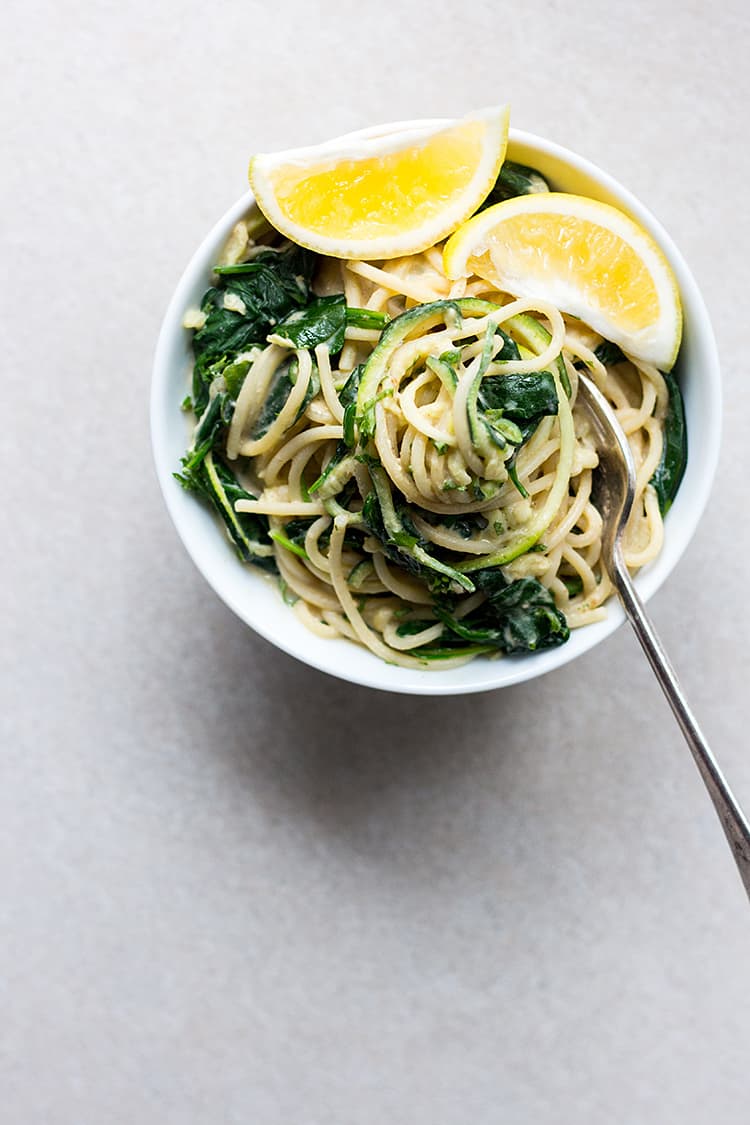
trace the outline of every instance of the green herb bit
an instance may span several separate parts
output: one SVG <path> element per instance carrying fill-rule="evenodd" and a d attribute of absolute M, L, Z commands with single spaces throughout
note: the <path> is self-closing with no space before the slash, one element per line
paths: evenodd
<path fill-rule="evenodd" d="M 272 529 L 269 533 L 269 537 L 281 546 L 288 551 L 305 560 L 310 559 L 305 549 L 292 541 L 279 531 Z"/>

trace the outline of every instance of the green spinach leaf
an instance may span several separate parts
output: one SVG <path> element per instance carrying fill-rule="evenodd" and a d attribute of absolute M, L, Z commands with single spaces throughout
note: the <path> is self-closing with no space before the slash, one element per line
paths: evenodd
<path fill-rule="evenodd" d="M 687 462 L 687 433 L 684 404 L 679 384 L 672 373 L 662 373 L 668 388 L 669 398 L 667 412 L 664 422 L 663 444 L 661 457 L 651 481 L 657 493 L 661 514 L 666 515 L 677 493 L 684 474 Z"/>
<path fill-rule="evenodd" d="M 618 345 L 609 341 L 603 340 L 594 350 L 595 357 L 605 366 L 609 366 L 628 361 L 626 357 Z"/>
<path fill-rule="evenodd" d="M 564 616 L 556 607 L 553 595 L 536 578 L 522 578 L 508 584 L 498 570 L 487 570 L 474 573 L 477 586 L 487 593 L 487 601 L 471 614 L 457 619 L 444 602 L 436 604 L 435 612 L 449 630 L 462 639 L 477 644 L 490 644 L 505 653 L 531 652 L 565 643 L 569 636 L 569 628 Z"/>
<path fill-rule="evenodd" d="M 290 356 L 277 371 L 253 429 L 253 439 L 260 438 L 266 433 L 283 409 L 297 380 L 299 365 L 296 357 Z M 289 428 L 297 422 L 319 389 L 319 378 L 317 369 L 314 364 L 305 396 L 294 418 L 289 422 Z"/>
<path fill-rule="evenodd" d="M 549 187 L 545 178 L 534 168 L 515 162 L 506 160 L 503 164 L 497 180 L 490 193 L 483 203 L 479 210 L 483 210 L 489 206 L 513 197 L 549 191 Z"/>
<path fill-rule="evenodd" d="M 294 310 L 282 319 L 274 330 L 274 335 L 297 349 L 312 349 L 321 344 L 327 344 L 330 354 L 336 355 L 343 347 L 347 320 L 346 300 L 343 294 L 316 298 L 303 308 Z"/>
<path fill-rule="evenodd" d="M 182 459 L 183 472 L 173 474 L 183 488 L 196 493 L 209 503 L 220 517 L 240 559 L 272 572 L 277 571 L 273 555 L 258 554 L 258 548 L 270 546 L 268 517 L 251 513 L 239 513 L 234 510 L 236 500 L 245 499 L 251 500 L 255 498 L 241 486 L 232 472 L 225 463 L 209 451 L 197 463 L 191 464 L 189 455 Z"/>
<path fill-rule="evenodd" d="M 544 415 L 556 414 L 558 409 L 558 399 L 554 378 L 548 370 L 526 374 L 517 374 L 486 376 L 482 381 L 479 393 L 480 404 L 484 410 L 500 411 L 517 423 L 540 419 Z"/>
<path fill-rule="evenodd" d="M 264 251 L 250 262 L 241 264 L 242 272 L 234 266 L 231 273 L 219 272 L 219 282 L 205 293 L 201 306 L 207 321 L 193 336 L 193 349 L 197 362 L 213 361 L 222 357 L 231 357 L 257 343 L 263 343 L 268 333 L 294 308 L 301 308 L 308 304 L 315 254 L 296 245 L 282 251 Z M 227 293 L 241 301 L 245 311 L 223 307 Z"/>

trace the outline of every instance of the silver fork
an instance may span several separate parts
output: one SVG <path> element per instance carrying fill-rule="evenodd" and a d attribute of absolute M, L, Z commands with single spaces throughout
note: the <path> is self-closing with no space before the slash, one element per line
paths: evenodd
<path fill-rule="evenodd" d="M 613 411 L 604 397 L 588 377 L 579 372 L 578 400 L 587 410 L 596 435 L 599 459 L 596 481 L 596 501 L 603 518 L 602 543 L 603 562 L 631 624 L 678 722 L 718 815 L 736 862 L 745 890 L 750 898 L 750 826 L 725 779 L 691 710 L 675 672 L 648 616 L 625 565 L 622 547 L 623 533 L 634 501 L 636 474 L 630 447 Z"/>

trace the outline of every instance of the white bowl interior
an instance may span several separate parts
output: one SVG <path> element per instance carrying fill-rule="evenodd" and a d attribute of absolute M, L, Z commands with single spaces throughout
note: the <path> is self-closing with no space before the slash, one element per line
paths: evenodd
<path fill-rule="evenodd" d="M 483 691 L 522 682 L 560 667 L 598 644 L 621 624 L 625 616 L 616 601 L 609 602 L 607 620 L 575 631 L 565 645 L 538 653 L 492 659 L 479 658 L 462 667 L 448 670 L 411 670 L 389 665 L 345 639 L 326 640 L 311 633 L 283 601 L 275 580 L 240 562 L 211 512 L 194 496 L 184 492 L 172 476 L 189 440 L 189 423 L 179 407 L 188 389 L 191 364 L 190 335 L 181 325 L 186 308 L 198 304 L 209 283 L 210 270 L 231 228 L 253 201 L 249 192 L 228 211 L 201 244 L 181 279 L 164 318 L 155 356 L 151 406 L 152 439 L 157 473 L 171 517 L 190 556 L 213 589 L 240 618 L 273 644 L 309 665 L 346 680 L 384 690 L 417 694 L 445 694 Z M 689 543 L 706 504 L 717 465 L 721 426 L 721 385 L 717 351 L 707 310 L 686 263 L 658 221 L 627 191 L 585 159 L 540 138 L 511 129 L 508 157 L 538 167 L 555 189 L 584 194 L 625 209 L 655 236 L 672 265 L 680 286 L 685 319 L 684 338 L 676 371 L 684 393 L 689 445 L 688 464 L 681 488 L 666 518 L 664 548 L 658 558 L 638 575 L 637 587 L 645 600 L 664 582 Z"/>

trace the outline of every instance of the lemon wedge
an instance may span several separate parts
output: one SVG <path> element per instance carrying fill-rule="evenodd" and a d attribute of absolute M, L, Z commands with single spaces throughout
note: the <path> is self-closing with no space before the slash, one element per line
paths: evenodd
<path fill-rule="evenodd" d="M 634 357 L 669 371 L 676 360 L 681 338 L 682 316 L 677 281 L 665 256 L 651 236 L 631 218 L 613 206 L 580 196 L 555 192 L 522 196 L 501 202 L 473 217 L 452 235 L 444 249 L 444 270 L 451 280 L 474 274 L 517 296 L 548 300 L 562 311 L 579 318 Z"/>
<path fill-rule="evenodd" d="M 509 106 L 483 110 L 460 120 L 390 132 L 374 128 L 327 144 L 275 154 L 258 154 L 250 161 L 249 178 L 257 203 L 271 224 L 293 241 L 323 254 L 349 259 L 388 259 L 421 251 L 446 237 L 474 212 L 493 187 L 505 155 L 508 134 Z"/>

